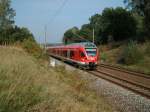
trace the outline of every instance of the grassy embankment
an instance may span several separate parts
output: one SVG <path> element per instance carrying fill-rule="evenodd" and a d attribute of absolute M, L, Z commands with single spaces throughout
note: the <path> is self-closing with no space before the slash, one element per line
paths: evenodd
<path fill-rule="evenodd" d="M 67 72 L 60 68 L 54 69 L 47 67 L 48 63 L 45 65 L 39 64 L 39 61 L 32 56 L 31 56 L 22 49 L 20 48 L 0 48 L 0 112 L 26 112 L 24 111 L 30 112 L 34 111 L 35 112 L 112 112 L 113 110 L 111 106 L 107 104 L 107 103 L 103 98 L 99 97 L 97 97 L 95 93 L 87 89 L 86 86 L 87 82 L 82 80 L 78 77 L 77 72 L 71 73 Z"/>
<path fill-rule="evenodd" d="M 114 46 L 110 47 L 106 46 L 107 45 L 100 46 L 101 55 L 101 59 L 106 63 L 107 63 L 123 67 L 129 69 L 137 71 L 144 72 L 148 74 L 150 74 L 150 42 L 148 42 L 141 44 L 137 44 L 134 42 L 129 43 L 131 42 L 128 43 L 122 43 L 124 44 L 118 43 L 120 44 L 116 43 L 115 42 Z"/>

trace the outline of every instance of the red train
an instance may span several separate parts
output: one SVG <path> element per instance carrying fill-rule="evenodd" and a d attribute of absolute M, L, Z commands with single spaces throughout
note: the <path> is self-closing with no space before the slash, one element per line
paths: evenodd
<path fill-rule="evenodd" d="M 93 69 L 97 66 L 99 54 L 96 45 L 90 42 L 84 42 L 82 43 L 76 43 L 68 45 L 62 46 L 58 46 L 48 47 L 47 50 L 48 54 L 52 56 L 56 57 L 63 60 L 74 64 L 78 66 L 82 66 L 87 68 L 89 69 Z"/>

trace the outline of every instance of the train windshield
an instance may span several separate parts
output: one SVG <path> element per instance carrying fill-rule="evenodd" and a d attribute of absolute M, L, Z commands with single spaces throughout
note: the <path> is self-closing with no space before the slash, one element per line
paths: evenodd
<path fill-rule="evenodd" d="M 86 49 L 86 52 L 88 56 L 96 56 L 96 49 Z"/>

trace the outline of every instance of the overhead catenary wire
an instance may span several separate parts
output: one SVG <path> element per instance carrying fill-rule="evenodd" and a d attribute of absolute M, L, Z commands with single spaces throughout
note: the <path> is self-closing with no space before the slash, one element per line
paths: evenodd
<path fill-rule="evenodd" d="M 62 11 L 65 6 L 69 0 L 64 0 L 62 4 L 56 11 L 56 12 L 50 20 L 50 22 L 51 24 Z"/>
<path fill-rule="evenodd" d="M 44 27 L 45 37 L 45 45 L 46 47 L 47 41 L 46 43 L 47 38 L 47 34 L 46 36 L 48 28 L 47 24 L 52 24 L 56 18 L 62 11 L 64 7 L 69 0 L 64 0 L 62 4 L 56 11 L 51 19 L 49 21 L 51 22 L 46 23 Z M 46 49 L 47 48 L 45 48 L 45 49 Z"/>
<path fill-rule="evenodd" d="M 93 39 L 91 41 L 81 36 L 75 32 L 72 32 L 73 34 L 79 37 L 79 38 L 84 40 L 88 42 L 91 42 L 96 43 L 94 42 L 95 38 L 95 31 L 93 27 L 92 32 Z M 84 34 L 88 35 L 88 34 L 84 32 Z M 82 31 L 82 33 L 83 33 L 83 32 Z"/>
<path fill-rule="evenodd" d="M 90 41 L 87 39 L 86 39 L 74 32 L 72 33 L 74 34 L 79 37 L 79 38 L 84 40 L 88 42 L 92 42 Z"/>

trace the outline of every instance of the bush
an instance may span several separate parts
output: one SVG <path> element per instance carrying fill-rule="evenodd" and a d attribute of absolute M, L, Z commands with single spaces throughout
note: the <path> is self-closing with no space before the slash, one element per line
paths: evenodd
<path fill-rule="evenodd" d="M 29 54 L 31 54 L 37 58 L 40 58 L 43 54 L 42 50 L 38 44 L 33 40 L 29 39 L 27 39 L 23 41 L 22 46 Z"/>
<path fill-rule="evenodd" d="M 130 43 L 124 48 L 122 55 L 122 59 L 123 59 L 125 64 L 129 65 L 137 63 L 144 57 L 140 50 L 139 50 L 136 42 L 130 41 L 132 42 L 128 42 Z"/>
<path fill-rule="evenodd" d="M 150 42 L 148 42 L 146 46 L 145 52 L 150 58 Z"/>
<path fill-rule="evenodd" d="M 11 27 L 4 30 L 0 30 L 0 45 L 4 45 L 5 44 L 9 45 L 13 44 L 17 42 L 22 42 L 26 39 L 29 39 L 35 41 L 34 38 L 33 34 L 26 28 L 21 28 L 17 26 L 13 27 Z"/>
<path fill-rule="evenodd" d="M 105 62 L 107 58 L 107 57 L 106 53 L 101 53 L 101 56 L 100 57 L 102 62 Z"/>

